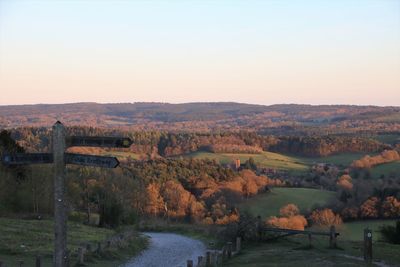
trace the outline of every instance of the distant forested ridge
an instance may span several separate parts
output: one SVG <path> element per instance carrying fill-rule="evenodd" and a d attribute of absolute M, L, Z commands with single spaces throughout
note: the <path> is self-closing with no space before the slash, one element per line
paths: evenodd
<path fill-rule="evenodd" d="M 0 128 L 12 128 L 24 126 L 50 127 L 57 119 L 70 126 L 89 125 L 96 127 L 116 128 L 134 130 L 155 130 L 187 132 L 241 131 L 246 130 L 267 134 L 290 135 L 334 134 L 388 131 L 395 131 L 400 132 L 400 107 L 355 106 L 349 105 L 323 105 L 319 106 L 305 105 L 273 105 L 269 106 L 224 102 L 214 103 L 191 103 L 179 104 L 157 103 L 131 103 L 109 104 L 87 103 L 59 104 L 26 105 L 14 106 L 0 106 Z"/>
<path fill-rule="evenodd" d="M 376 140 L 369 138 L 364 138 L 338 135 L 316 136 L 287 136 L 261 135 L 254 132 L 245 131 L 235 132 L 202 133 L 186 132 L 144 131 L 134 131 L 118 129 L 87 127 L 81 127 L 76 126 L 67 128 L 68 134 L 73 135 L 122 136 L 130 137 L 133 141 L 133 145 L 128 149 L 123 149 L 123 151 L 146 155 L 146 158 L 165 157 L 170 157 L 179 156 L 199 151 L 205 151 L 217 153 L 237 153 L 256 154 L 265 151 L 269 151 L 309 156 L 326 156 L 346 152 L 380 152 L 391 147 Z M 49 150 L 51 144 L 50 135 L 50 128 L 43 128 L 23 127 L 14 129 L 11 132 L 14 139 L 17 140 L 19 145 L 26 148 L 29 152 L 44 152 Z"/>

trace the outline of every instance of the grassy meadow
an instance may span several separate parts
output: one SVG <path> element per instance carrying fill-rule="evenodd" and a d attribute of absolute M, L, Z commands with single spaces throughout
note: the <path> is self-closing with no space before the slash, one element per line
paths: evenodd
<path fill-rule="evenodd" d="M 35 257 L 38 255 L 42 256 L 44 266 L 52 266 L 53 243 L 54 237 L 54 224 L 52 220 L 26 220 L 18 219 L 0 218 L 0 260 L 7 266 L 17 266 L 18 261 L 23 260 L 25 265 L 23 266 L 34 266 Z M 102 242 L 117 233 L 115 230 L 89 226 L 74 222 L 68 222 L 68 248 L 71 252 L 71 262 L 74 262 L 76 258 L 75 253 L 78 247 L 89 242 L 94 248 L 98 242 Z M 89 262 L 89 266 L 114 266 L 131 257 L 146 246 L 147 240 L 139 236 L 134 243 L 130 244 L 128 248 L 121 250 L 115 250 L 111 249 L 101 258 L 91 258 Z"/>
<path fill-rule="evenodd" d="M 389 177 L 392 175 L 397 175 L 397 177 L 400 173 L 400 161 L 396 161 L 394 162 L 386 163 L 375 166 L 370 169 L 371 177 L 376 178 L 374 179 L 380 178 L 383 174 L 385 177 Z"/>
<path fill-rule="evenodd" d="M 348 167 L 352 162 L 365 156 L 365 153 L 345 153 L 323 157 L 306 157 L 302 156 L 286 155 L 278 153 L 268 152 L 265 151 L 259 154 L 222 153 L 215 153 L 200 151 L 199 151 L 185 155 L 185 157 L 189 157 L 197 159 L 213 159 L 222 164 L 232 163 L 236 159 L 240 159 L 242 163 L 243 163 L 251 157 L 253 158 L 257 166 L 287 171 L 293 175 L 301 175 L 308 171 L 313 164 L 320 163 L 327 163 L 336 165 L 343 168 Z"/>
<path fill-rule="evenodd" d="M 240 212 L 248 212 L 255 216 L 260 215 L 263 219 L 275 215 L 279 215 L 280 208 L 288 204 L 292 203 L 297 205 L 302 213 L 310 212 L 313 207 L 326 204 L 335 197 L 335 193 L 329 191 L 304 188 L 274 188 L 269 192 L 260 194 L 243 202 L 239 207 Z"/>

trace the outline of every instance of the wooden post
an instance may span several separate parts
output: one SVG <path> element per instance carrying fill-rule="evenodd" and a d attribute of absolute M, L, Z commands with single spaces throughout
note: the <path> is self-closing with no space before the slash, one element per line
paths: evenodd
<path fill-rule="evenodd" d="M 222 249 L 222 257 L 223 261 L 226 260 L 227 256 L 227 249 L 225 245 Z"/>
<path fill-rule="evenodd" d="M 258 215 L 257 218 L 256 226 L 257 228 L 257 235 L 258 241 L 261 241 L 262 239 L 262 220 L 260 215 Z"/>
<path fill-rule="evenodd" d="M 238 253 L 241 249 L 241 237 L 237 237 L 236 240 L 236 252 Z"/>
<path fill-rule="evenodd" d="M 39 256 L 36 256 L 36 260 L 35 267 L 41 267 L 42 266 L 41 261 L 41 256 L 37 255 Z"/>
<path fill-rule="evenodd" d="M 97 247 L 97 251 L 95 252 L 100 253 L 101 253 L 102 245 L 101 247 L 101 242 L 98 242 Z"/>
<path fill-rule="evenodd" d="M 227 242 L 227 252 L 228 258 L 231 258 L 232 256 L 232 242 Z"/>
<path fill-rule="evenodd" d="M 187 260 L 187 267 L 193 267 L 193 260 Z"/>
<path fill-rule="evenodd" d="M 66 201 L 64 196 L 65 192 L 65 163 L 64 156 L 66 144 L 65 143 L 65 128 L 61 122 L 57 121 L 53 127 L 52 139 L 53 143 L 54 178 L 54 208 L 55 230 L 55 248 L 53 260 L 53 266 L 62 267 L 67 267 L 68 257 L 66 252 L 67 248 L 67 236 L 66 234 L 67 230 L 66 205 Z"/>
<path fill-rule="evenodd" d="M 24 261 L 20 260 L 19 263 L 19 267 L 23 267 L 24 263 Z"/>
<path fill-rule="evenodd" d="M 312 248 L 312 236 L 309 232 L 308 236 L 309 244 L 309 248 Z"/>
<path fill-rule="evenodd" d="M 87 244 L 86 245 L 86 250 L 87 252 L 91 252 L 92 248 L 91 244 L 89 243 Z"/>
<path fill-rule="evenodd" d="M 364 228 L 364 258 L 366 262 L 371 262 L 372 260 L 372 232 L 370 229 L 366 228 L 365 230 Z"/>
<path fill-rule="evenodd" d="M 202 265 L 201 264 L 203 263 L 203 256 L 198 256 L 198 264 L 197 265 L 198 267 Z"/>
<path fill-rule="evenodd" d="M 79 247 L 78 250 L 78 263 L 82 265 L 83 263 L 84 265 L 84 249 L 81 247 Z"/>
<path fill-rule="evenodd" d="M 212 252 L 208 251 L 206 253 L 206 267 L 211 267 L 211 253 Z"/>
<path fill-rule="evenodd" d="M 336 238 L 337 238 L 335 226 L 333 224 L 330 228 L 330 242 L 329 244 L 330 248 L 337 248 Z"/>

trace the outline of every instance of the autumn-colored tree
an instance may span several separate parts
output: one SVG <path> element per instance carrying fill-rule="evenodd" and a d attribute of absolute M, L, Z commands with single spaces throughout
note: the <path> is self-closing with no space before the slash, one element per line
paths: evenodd
<path fill-rule="evenodd" d="M 266 224 L 274 227 L 286 229 L 304 230 L 305 226 L 307 226 L 307 220 L 301 215 L 299 215 L 299 210 L 297 206 L 293 204 L 288 204 L 280 209 L 280 213 L 281 217 L 271 216 L 266 222 Z"/>
<path fill-rule="evenodd" d="M 269 218 L 266 222 L 267 225 L 278 228 L 287 229 L 300 230 L 304 230 L 305 226 L 307 226 L 307 220 L 303 217 L 305 216 L 298 215 L 294 215 L 296 216 L 288 217 L 279 217 L 273 216 Z"/>
<path fill-rule="evenodd" d="M 160 213 L 164 211 L 164 201 L 161 195 L 160 194 L 160 186 L 155 183 L 151 183 L 147 186 L 146 190 L 147 196 L 147 202 L 145 208 L 145 212 L 152 215 L 156 216 L 160 214 Z"/>
<path fill-rule="evenodd" d="M 346 174 L 345 174 L 338 178 L 337 185 L 341 188 L 345 190 L 351 190 L 353 188 L 352 179 L 350 175 Z"/>
<path fill-rule="evenodd" d="M 280 209 L 280 216 L 288 218 L 298 215 L 300 214 L 299 209 L 296 205 L 292 204 L 288 204 Z"/>
<path fill-rule="evenodd" d="M 315 210 L 311 213 L 310 218 L 313 224 L 321 226 L 323 226 L 338 225 L 342 223 L 342 219 L 340 215 L 336 214 L 330 209 L 325 209 L 319 210 Z"/>
<path fill-rule="evenodd" d="M 394 197 L 392 196 L 390 196 L 385 199 L 382 204 L 382 213 L 383 217 L 388 218 L 396 218 L 400 217 L 400 201 Z"/>
<path fill-rule="evenodd" d="M 377 218 L 379 217 L 380 201 L 377 197 L 373 197 L 368 199 L 361 205 L 360 210 L 360 216 L 363 218 Z"/>

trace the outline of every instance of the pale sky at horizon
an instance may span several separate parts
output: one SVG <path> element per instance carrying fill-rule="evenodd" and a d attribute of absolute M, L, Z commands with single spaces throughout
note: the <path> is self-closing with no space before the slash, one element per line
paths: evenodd
<path fill-rule="evenodd" d="M 253 0 L 243 1 L 68 1 L 0 0 L 0 105 L 48 103 L 95 102 L 105 103 L 118 102 L 167 102 L 172 103 L 229 101 L 260 104 L 293 103 L 314 104 L 400 105 L 400 0 L 373 0 L 257 1 Z"/>

